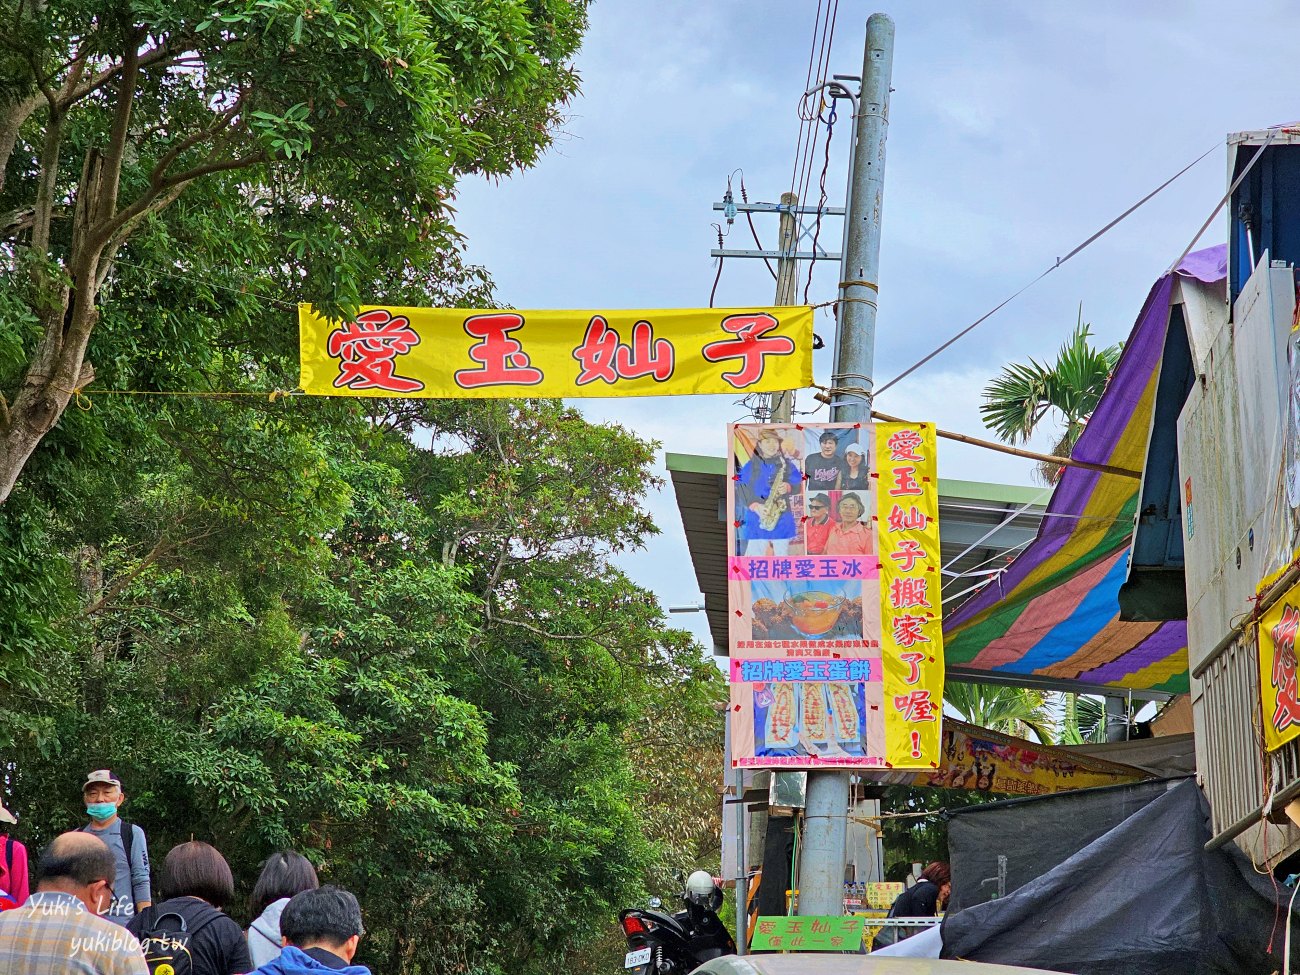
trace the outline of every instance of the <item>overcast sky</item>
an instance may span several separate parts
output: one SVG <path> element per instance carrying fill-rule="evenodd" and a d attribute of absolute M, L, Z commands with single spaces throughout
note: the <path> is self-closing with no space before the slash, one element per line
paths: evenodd
<path fill-rule="evenodd" d="M 1226 190 L 1225 134 L 1300 119 L 1300 18 L 1283 2 L 992 2 L 863 4 L 841 0 L 829 72 L 859 75 L 867 15 L 879 9 L 895 19 L 896 35 L 885 182 L 876 368 L 878 387 L 1012 293 L 1203 152 L 1215 150 L 1161 195 L 929 365 L 876 401 L 880 410 L 980 436 L 979 391 L 1009 360 L 1051 359 L 1076 322 L 1079 304 L 1101 343 L 1125 338 L 1152 283 L 1180 254 Z M 776 202 L 790 187 L 803 89 L 818 6 L 816 0 L 605 0 L 591 6 L 591 28 L 577 62 L 584 85 L 554 146 L 535 169 L 500 183 L 467 181 L 457 203 L 471 258 L 491 269 L 502 301 L 519 308 L 703 307 L 714 279 L 715 212 L 729 173 L 740 167 L 752 201 Z M 622 423 L 671 452 L 723 455 L 725 424 L 746 417 L 730 397 L 577 400 L 588 418 Z M 663 534 L 622 565 L 669 606 L 699 599 L 670 487 L 648 499 Z M 1030 463 L 949 442 L 940 446 L 941 477 L 1033 484 Z M 723 265 L 718 306 L 770 304 L 775 286 L 761 261 L 733 259 Z M 851 123 L 844 109 L 835 128 L 826 184 L 829 205 L 842 206 Z M 837 268 L 824 261 L 814 274 L 810 304 L 833 299 Z M 776 217 L 755 217 L 764 246 L 775 247 Z M 674 618 L 710 646 L 702 614 Z M 1227 218 L 1219 216 L 1199 246 L 1223 242 Z M 753 247 L 747 226 L 737 221 L 727 246 Z M 842 225 L 828 217 L 821 239 L 837 250 Z M 815 381 L 829 381 L 829 352 L 816 356 Z M 834 323 L 823 309 L 815 327 L 829 342 Z M 806 392 L 797 407 L 815 406 Z"/>

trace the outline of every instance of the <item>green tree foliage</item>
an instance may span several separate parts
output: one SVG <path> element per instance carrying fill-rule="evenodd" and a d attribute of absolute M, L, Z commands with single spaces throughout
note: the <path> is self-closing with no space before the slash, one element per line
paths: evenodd
<path fill-rule="evenodd" d="M 1052 744 L 1054 721 L 1049 695 L 1045 692 L 1024 688 L 950 681 L 944 687 L 944 705 L 952 709 L 967 723 L 1018 737 L 1025 737 L 1031 733 L 1042 744 Z"/>
<path fill-rule="evenodd" d="M 995 801 L 1001 797 L 978 791 L 903 785 L 885 787 L 881 802 L 882 811 L 886 814 L 883 824 L 885 856 L 885 880 L 902 882 L 912 873 L 912 863 L 926 863 L 949 860 L 947 817 L 945 811 Z"/>
<path fill-rule="evenodd" d="M 400 406 L 386 421 L 334 402 L 244 399 L 182 401 L 143 443 L 139 468 L 85 481 L 78 526 L 62 529 L 65 570 L 57 576 L 75 610 L 43 615 L 57 639 L 35 668 L 38 685 L 5 703 L 14 713 L 43 715 L 40 736 L 14 728 L 12 797 L 36 843 L 77 821 L 76 772 L 108 763 L 127 780 L 132 817 L 146 825 L 159 852 L 191 833 L 211 840 L 228 855 L 247 891 L 259 858 L 288 845 L 310 854 L 328 878 L 358 892 L 370 919 L 366 955 L 383 968 L 407 971 L 543 971 L 564 962 L 612 925 L 615 912 L 681 863 L 709 856 L 708 825 L 675 835 L 664 824 L 716 812 L 716 794 L 697 769 L 718 766 L 719 677 L 683 634 L 664 629 L 655 601 L 612 567 L 607 554 L 652 530 L 637 501 L 651 452 L 625 430 L 591 426 L 556 403 L 426 404 L 421 410 L 431 444 L 418 448 L 399 427 Z M 102 398 L 78 420 L 86 426 L 138 422 L 138 402 Z M 45 485 L 43 454 L 13 500 L 34 498 Z M 573 494 L 589 495 L 590 514 L 574 509 Z M 275 444 L 257 437 L 265 426 L 277 432 Z"/>
<path fill-rule="evenodd" d="M 102 364 L 87 356 L 123 248 L 141 228 L 218 175 L 240 177 L 242 202 L 277 230 L 282 252 L 296 262 L 298 296 L 331 309 L 360 302 L 372 280 L 371 267 L 421 266 L 451 236 L 446 200 L 461 172 L 501 175 L 535 160 L 578 80 L 569 63 L 585 25 L 585 0 L 358 0 L 346 4 L 259 0 L 49 0 L 0 0 L 0 336 L 0 503 L 7 498 L 33 451 Z"/>
<path fill-rule="evenodd" d="M 1122 352 L 1122 342 L 1099 350 L 1089 343 L 1090 325 L 1082 321 L 1082 309 L 1080 305 L 1078 324 L 1052 364 L 1040 363 L 1031 358 L 1027 363 L 1011 363 L 984 388 L 984 402 L 980 407 L 985 425 L 1006 443 L 1027 442 L 1044 418 L 1053 413 L 1059 414 L 1064 429 L 1051 450 L 1056 456 L 1068 456 L 1097 404 Z M 1055 465 L 1045 464 L 1039 470 L 1047 484 L 1055 484 L 1061 472 Z"/>
<path fill-rule="evenodd" d="M 1059 744 L 1072 745 L 1091 743 L 1104 743 L 1107 739 L 1107 717 L 1104 699 L 1066 692 L 1059 695 L 1056 704 L 1058 714 Z"/>
<path fill-rule="evenodd" d="M 614 958 L 592 948 L 612 931 L 616 911 L 685 866 L 717 866 L 715 768 L 719 768 L 721 678 L 684 634 L 667 628 L 652 596 L 625 577 L 611 560 L 655 531 L 643 506 L 653 449 L 625 428 L 592 425 L 558 402 L 459 402 L 320 399 L 267 394 L 296 385 L 296 301 L 338 308 L 368 296 L 416 304 L 492 306 L 487 273 L 465 264 L 444 201 L 458 172 L 503 172 L 534 159 L 575 80 L 567 64 L 583 25 L 583 4 L 551 0 L 286 6 L 263 1 L 212 5 L 49 4 L 50 21 L 25 21 L 37 65 L 62 65 L 46 84 L 68 86 L 66 58 L 85 51 L 84 79 L 104 79 L 66 105 L 56 167 L 41 167 L 51 103 L 39 86 L 0 85 L 1 114 L 44 98 L 11 128 L 0 200 L 0 382 L 14 423 L 53 310 L 36 283 L 58 280 L 53 300 L 77 318 L 76 227 L 84 164 L 109 152 L 122 82 L 122 30 L 145 24 L 116 212 L 151 193 L 150 175 L 182 139 L 224 124 L 167 163 L 191 168 L 251 151 L 259 162 L 194 175 L 167 206 L 148 206 L 100 256 L 83 362 L 94 362 L 96 382 L 65 400 L 0 510 L 0 746 L 8 771 L 2 787 L 33 847 L 83 820 L 76 785 L 86 769 L 109 766 L 123 773 L 130 817 L 148 829 L 155 858 L 190 835 L 212 841 L 228 856 L 244 893 L 268 852 L 292 845 L 361 897 L 370 931 L 361 952 L 377 970 L 456 974 L 607 970 Z M 47 246 L 35 247 L 32 208 L 43 173 L 55 186 Z M 0 71 L 20 80 L 29 58 L 0 43 Z M 231 90 L 242 105 L 225 123 L 219 104 Z"/>

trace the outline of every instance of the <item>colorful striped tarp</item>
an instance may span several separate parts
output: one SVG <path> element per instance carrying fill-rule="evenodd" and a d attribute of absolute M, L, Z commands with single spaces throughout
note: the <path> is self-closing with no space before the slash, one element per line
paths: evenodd
<path fill-rule="evenodd" d="M 1189 690 L 1186 620 L 1136 624 L 1119 620 L 1119 590 L 1126 577 L 1140 487 L 1138 480 L 1070 467 L 1056 487 L 1035 541 L 999 576 L 945 621 L 945 653 L 949 667 L 1080 681 L 1091 684 L 1179 693 Z M 1144 468 L 1176 273 L 1208 283 L 1226 279 L 1226 246 L 1191 253 L 1175 272 L 1162 277 L 1152 288 L 1105 393 L 1073 451 L 1073 458 L 1133 470 Z"/>

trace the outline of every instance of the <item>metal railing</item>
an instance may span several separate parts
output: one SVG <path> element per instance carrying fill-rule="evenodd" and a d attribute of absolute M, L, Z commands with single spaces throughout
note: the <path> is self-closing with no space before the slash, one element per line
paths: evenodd
<path fill-rule="evenodd" d="M 1266 758 L 1262 748 L 1259 728 L 1261 719 L 1258 662 L 1254 627 L 1248 627 L 1220 652 L 1200 674 L 1202 692 L 1197 704 L 1197 765 L 1211 810 L 1212 847 L 1229 841 L 1261 821 L 1262 817 L 1300 794 L 1300 740 L 1292 740 Z M 1265 789 L 1264 762 L 1271 762 L 1272 776 L 1271 788 Z"/>

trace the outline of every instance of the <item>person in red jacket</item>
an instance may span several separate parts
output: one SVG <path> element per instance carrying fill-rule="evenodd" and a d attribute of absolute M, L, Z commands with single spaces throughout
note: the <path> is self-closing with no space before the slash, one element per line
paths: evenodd
<path fill-rule="evenodd" d="M 807 504 L 807 520 L 804 524 L 806 545 L 806 553 L 810 555 L 820 555 L 825 553 L 828 536 L 834 524 L 830 517 L 830 497 L 825 493 L 816 493 L 809 498 Z"/>
<path fill-rule="evenodd" d="M 8 835 L 0 834 L 0 909 L 20 906 L 26 901 L 30 893 L 29 882 L 28 855 L 25 846 Z M 0 823 L 16 824 L 18 819 L 7 809 L 0 804 Z"/>

